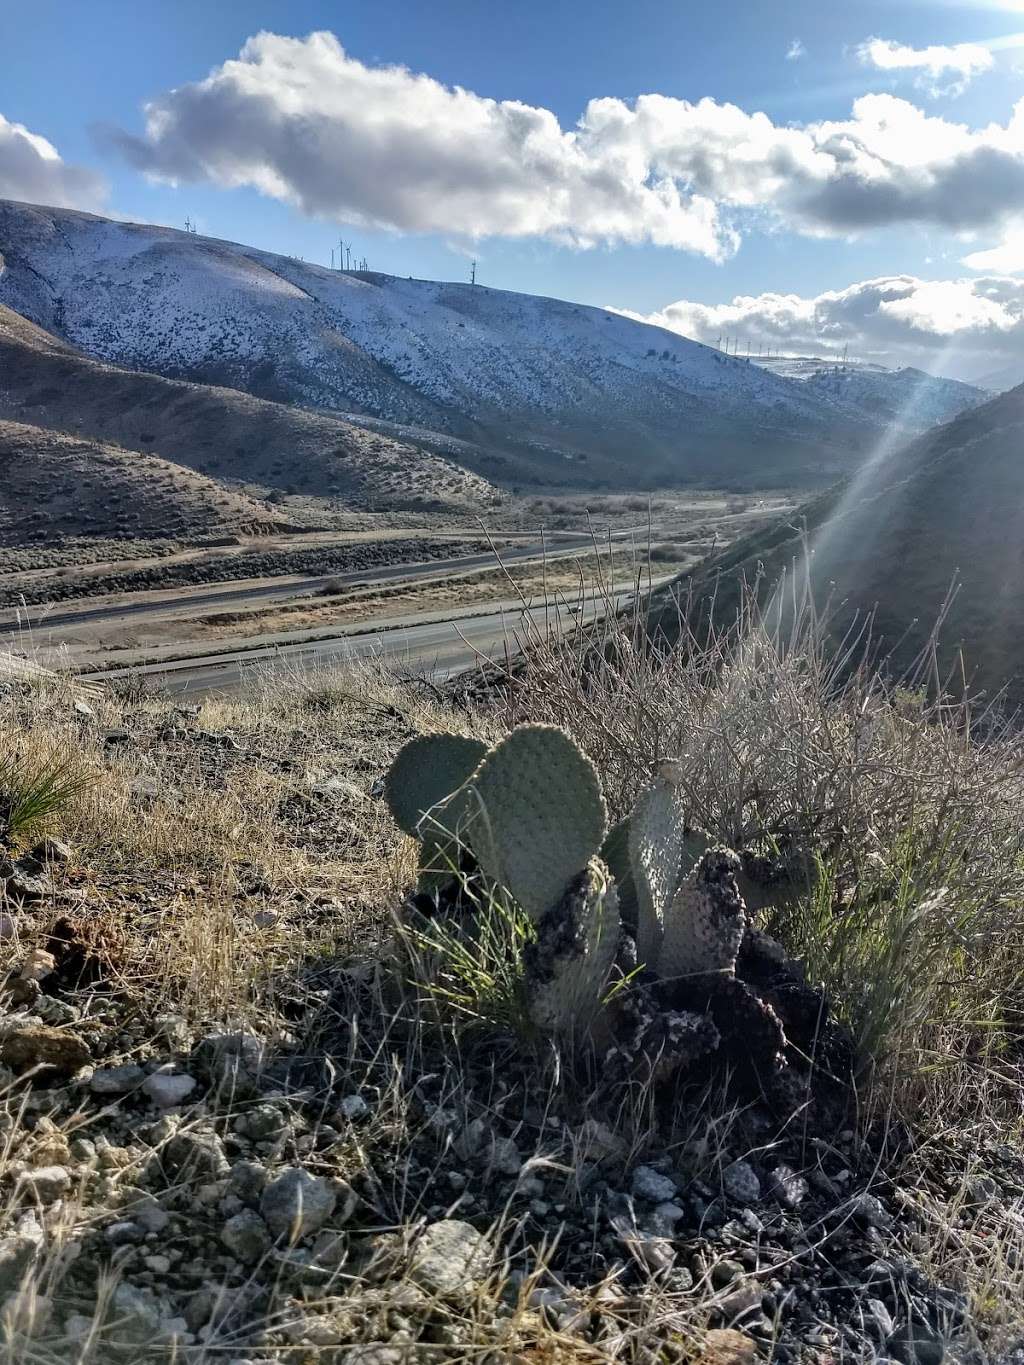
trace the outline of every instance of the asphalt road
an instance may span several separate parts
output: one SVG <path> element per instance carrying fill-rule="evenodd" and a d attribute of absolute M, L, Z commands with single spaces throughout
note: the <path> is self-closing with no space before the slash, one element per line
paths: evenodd
<path fill-rule="evenodd" d="M 199 696 L 238 691 L 249 676 L 269 670 L 301 670 L 374 656 L 383 658 L 393 665 L 428 671 L 435 677 L 444 677 L 471 667 L 482 656 L 496 660 L 504 657 L 506 645 L 514 652 L 517 648 L 515 633 L 526 629 L 524 610 L 511 608 L 454 620 L 423 622 L 390 629 L 349 634 L 326 640 L 255 650 L 223 653 L 158 664 L 78 675 L 85 680 L 105 681 L 128 675 L 147 678 L 161 692 Z M 577 612 L 565 606 L 532 607 L 528 613 L 541 631 L 548 624 L 566 631 L 579 619 L 594 619 L 603 609 L 604 603 L 592 601 Z M 624 592 L 616 600 L 617 604 L 627 600 Z"/>

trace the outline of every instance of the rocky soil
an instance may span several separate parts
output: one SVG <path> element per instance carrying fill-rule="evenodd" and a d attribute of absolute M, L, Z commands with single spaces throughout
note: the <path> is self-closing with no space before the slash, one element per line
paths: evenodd
<path fill-rule="evenodd" d="M 454 1026 L 411 981 L 387 928 L 409 868 L 376 794 L 388 754 L 430 720 L 421 699 L 313 680 L 304 689 L 199 712 L 155 700 L 96 701 L 9 687 L 0 702 L 3 733 L 74 735 L 96 769 L 97 810 L 75 809 L 60 833 L 9 847 L 0 873 L 0 1361 L 324 1362 L 328 1365 L 453 1361 L 789 1362 L 976 1363 L 1024 1360 L 1024 1322 L 983 1312 L 978 1285 L 1005 1286 L 1024 1265 L 1024 1159 L 1019 1148 L 986 1133 L 914 1134 L 878 1107 L 825 1134 L 711 1090 L 658 1098 L 642 1086 L 599 1108 L 585 1080 L 494 1027 Z M 191 793 L 202 784 L 222 808 L 224 845 L 198 842 Z M 116 816 L 116 791 L 135 814 Z"/>

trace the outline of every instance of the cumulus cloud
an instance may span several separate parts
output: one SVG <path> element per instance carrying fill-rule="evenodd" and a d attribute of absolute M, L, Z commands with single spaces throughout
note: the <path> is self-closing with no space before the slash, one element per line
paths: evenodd
<path fill-rule="evenodd" d="M 1024 271 L 1024 226 L 1008 232 L 996 247 L 973 252 L 964 257 L 963 263 L 972 269 L 1003 274 L 1013 274 Z"/>
<path fill-rule="evenodd" d="M 0 199 L 12 199 L 58 207 L 97 208 L 102 207 L 106 191 L 102 177 L 89 169 L 65 163 L 54 146 L 45 138 L 30 131 L 22 124 L 10 122 L 0 113 Z"/>
<path fill-rule="evenodd" d="M 786 61 L 792 61 L 800 60 L 807 55 L 807 50 L 802 40 L 798 37 L 792 40 L 786 52 Z"/>
<path fill-rule="evenodd" d="M 655 313 L 633 316 L 712 345 L 724 336 L 737 339 L 741 354 L 748 345 L 756 353 L 761 347 L 786 354 L 828 357 L 841 355 L 846 347 L 860 359 L 928 366 L 937 360 L 947 372 L 976 373 L 1013 358 L 1024 362 L 1024 281 L 998 276 L 932 282 L 904 274 L 872 279 L 812 297 L 779 293 L 735 297 L 728 303 L 712 305 L 680 300 Z"/>
<path fill-rule="evenodd" d="M 934 95 L 961 95 L 975 76 L 990 69 L 994 60 L 991 51 L 983 45 L 970 43 L 950 45 L 933 45 L 920 49 L 875 37 L 867 40 L 858 47 L 858 56 L 863 63 L 882 71 L 914 71 L 916 85 Z"/>
<path fill-rule="evenodd" d="M 227 187 L 251 186 L 315 216 L 401 230 L 466 236 L 545 237 L 578 245 L 647 241 L 723 259 L 735 251 L 748 224 L 766 222 L 813 234 L 847 234 L 898 223 L 932 224 L 954 231 L 1004 228 L 1024 199 L 1024 99 L 1006 124 L 974 129 L 933 116 L 890 94 L 869 94 L 855 101 L 849 118 L 790 127 L 707 97 L 695 103 L 656 94 L 590 100 L 574 128 L 563 130 L 553 112 L 514 101 L 496 101 L 397 66 L 370 67 L 351 57 L 330 32 L 297 39 L 262 32 L 203 80 L 174 89 L 146 106 L 144 135 L 116 134 L 121 150 L 144 172 L 171 181 L 204 181 Z"/>

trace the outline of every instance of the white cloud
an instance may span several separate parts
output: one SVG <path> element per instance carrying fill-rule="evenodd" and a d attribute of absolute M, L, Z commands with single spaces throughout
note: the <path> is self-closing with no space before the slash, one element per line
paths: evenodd
<path fill-rule="evenodd" d="M 913 71 L 917 73 L 915 83 L 920 88 L 928 90 L 933 96 L 962 94 L 975 76 L 990 69 L 994 61 L 991 51 L 986 46 L 972 43 L 962 43 L 948 46 L 933 45 L 920 49 L 875 37 L 863 42 L 857 50 L 861 62 L 883 71 Z"/>
<path fill-rule="evenodd" d="M 792 40 L 786 53 L 786 61 L 796 61 L 801 59 L 807 55 L 807 50 L 802 40 L 798 37 Z"/>
<path fill-rule="evenodd" d="M 0 113 L 0 199 L 12 199 L 58 207 L 97 208 L 102 206 L 106 192 L 103 178 L 89 169 L 65 163 L 54 146 L 45 138 L 30 131 L 22 124 L 10 122 Z"/>
<path fill-rule="evenodd" d="M 848 119 L 781 127 L 765 115 L 706 98 L 694 103 L 657 94 L 590 100 L 574 128 L 563 130 L 553 112 L 514 101 L 495 101 L 400 67 L 370 67 L 349 56 L 330 32 L 297 39 L 262 32 L 204 80 L 174 89 L 147 106 L 144 136 L 116 135 L 121 149 L 142 171 L 169 180 L 253 187 L 315 216 L 379 227 L 467 236 L 544 237 L 577 245 L 650 242 L 724 259 L 734 251 L 749 224 L 780 225 L 815 235 L 846 234 L 897 223 L 920 223 L 957 231 L 1004 230 L 1024 199 L 1024 99 L 1006 123 L 975 129 L 937 117 L 887 93 L 856 99 Z"/>
<path fill-rule="evenodd" d="M 928 366 L 934 359 L 948 372 L 977 373 L 1012 358 L 1024 363 L 1024 282 L 999 276 L 929 282 L 906 274 L 872 279 L 812 297 L 778 293 L 734 297 L 730 302 L 711 306 L 682 299 L 651 315 L 628 314 L 712 345 L 722 336 L 738 339 L 741 353 L 749 343 L 755 351 L 762 347 L 792 355 L 839 356 L 848 345 L 851 354 L 863 359 Z"/>
<path fill-rule="evenodd" d="M 969 254 L 963 258 L 963 263 L 972 269 L 1003 274 L 1013 274 L 1024 271 L 1024 227 L 1019 227 L 1008 232 L 998 246 Z"/>

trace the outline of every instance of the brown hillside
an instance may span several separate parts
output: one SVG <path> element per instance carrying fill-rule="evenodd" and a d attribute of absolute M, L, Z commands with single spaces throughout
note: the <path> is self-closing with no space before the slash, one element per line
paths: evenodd
<path fill-rule="evenodd" d="M 436 455 L 334 417 L 252 397 L 237 391 L 163 378 L 92 361 L 6 307 L 0 306 L 0 417 L 156 455 L 207 475 L 338 500 L 358 510 L 477 506 L 494 500 L 497 494 L 487 481 Z"/>
<path fill-rule="evenodd" d="M 154 456 L 21 423 L 0 421 L 0 548 L 84 534 L 94 538 L 204 536 L 269 528 L 274 509 L 222 486 L 207 477 Z"/>

